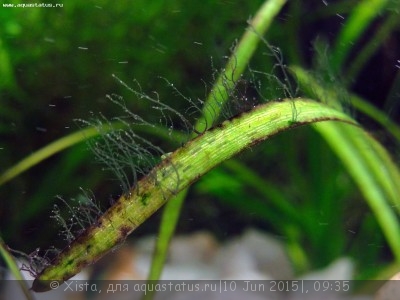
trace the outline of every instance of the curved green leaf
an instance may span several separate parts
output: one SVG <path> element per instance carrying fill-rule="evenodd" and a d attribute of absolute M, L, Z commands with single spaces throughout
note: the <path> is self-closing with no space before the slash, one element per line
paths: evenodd
<path fill-rule="evenodd" d="M 305 99 L 298 99 L 261 105 L 235 118 L 225 121 L 219 126 L 200 135 L 169 155 L 133 188 L 128 195 L 123 195 L 94 225 L 90 227 L 62 252 L 51 266 L 46 268 L 36 279 L 32 288 L 36 291 L 45 291 L 49 289 L 49 280 L 65 281 L 77 273 L 85 266 L 95 262 L 114 247 L 125 240 L 126 236 L 134 230 L 170 199 L 180 192 L 217 165 L 244 150 L 280 132 L 291 128 L 310 123 L 329 120 L 336 120 L 356 124 L 350 117 L 323 104 Z M 297 118 L 293 121 L 293 105 L 296 109 Z"/>

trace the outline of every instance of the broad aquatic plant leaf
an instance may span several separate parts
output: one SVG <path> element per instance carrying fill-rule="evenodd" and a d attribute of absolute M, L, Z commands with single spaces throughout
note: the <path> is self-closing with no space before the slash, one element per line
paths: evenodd
<path fill-rule="evenodd" d="M 123 242 L 128 235 L 170 199 L 194 182 L 211 169 L 240 152 L 280 132 L 298 126 L 315 122 L 333 120 L 356 124 L 352 119 L 345 114 L 320 103 L 304 99 L 291 99 L 279 102 L 272 102 L 258 106 L 252 110 L 224 122 L 220 125 L 198 136 L 167 156 L 143 178 L 136 185 L 129 193 L 125 194 L 90 227 L 64 250 L 53 262 L 40 273 L 34 282 L 32 289 L 36 291 L 45 291 L 50 289 L 48 280 L 64 281 L 76 274 L 84 267 L 96 261 L 119 244 Z M 296 110 L 296 120 L 292 119 L 294 106 Z"/>

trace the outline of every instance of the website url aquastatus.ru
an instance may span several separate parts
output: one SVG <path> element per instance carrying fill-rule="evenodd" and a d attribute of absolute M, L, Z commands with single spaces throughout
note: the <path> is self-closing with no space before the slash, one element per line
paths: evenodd
<path fill-rule="evenodd" d="M 63 6 L 63 4 L 59 4 L 43 3 L 25 3 L 15 4 L 7 3 L 3 3 L 2 6 L 4 8 L 62 8 Z"/>

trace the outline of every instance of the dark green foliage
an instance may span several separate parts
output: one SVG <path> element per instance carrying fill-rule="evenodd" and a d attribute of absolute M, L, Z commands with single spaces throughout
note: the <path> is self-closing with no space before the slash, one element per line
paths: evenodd
<path fill-rule="evenodd" d="M 3 171 L 34 151 L 78 129 L 75 118 L 87 119 L 101 111 L 107 118 L 118 117 L 121 111 L 107 99 L 105 95 L 115 93 L 124 97 L 126 106 L 139 115 L 152 119 L 150 102 L 140 101 L 113 78 L 112 73 L 131 85 L 136 79 L 145 93 L 157 92 L 162 100 L 184 113 L 188 103 L 174 92 L 159 76 L 166 77 L 184 96 L 204 100 L 219 68 L 223 66 L 230 48 L 241 35 L 250 16 L 258 9 L 263 1 L 99 1 L 69 0 L 62 9 L 0 9 L 0 165 Z M 199 230 L 193 224 L 205 227 L 209 224 L 224 222 L 218 235 L 237 234 L 242 226 L 257 226 L 265 228 L 303 246 L 312 267 L 321 267 L 341 255 L 353 255 L 364 270 L 391 259 L 379 228 L 345 170 L 321 138 L 309 129 L 300 129 L 276 138 L 272 142 L 242 154 L 239 160 L 242 166 L 227 163 L 203 178 L 193 190 L 183 213 L 182 221 L 189 216 L 195 220 L 190 225 L 183 221 L 179 231 Z M 289 2 L 267 34 L 268 43 L 279 46 L 285 65 L 298 65 L 314 70 L 324 85 L 357 93 L 394 116 L 398 115 L 399 81 L 394 79 L 399 70 L 399 21 L 394 21 L 396 1 L 390 1 L 348 50 L 348 55 L 342 58 L 338 55 L 339 34 L 347 17 L 352 14 L 358 1 L 328 1 L 328 7 L 321 1 L 306 1 L 294 0 Z M 79 197 L 79 187 L 92 189 L 105 207 L 123 192 L 110 173 L 101 171 L 86 145 L 80 144 L 51 158 L 0 187 L 0 230 L 10 247 L 30 252 L 38 246 L 45 246 L 57 236 L 49 215 L 58 194 L 66 199 Z M 272 88 L 266 75 L 276 71 L 276 60 L 265 45 L 260 47 L 250 63 L 251 69 L 263 72 L 245 74 L 243 91 L 250 97 L 262 95 L 269 100 L 283 94 L 280 86 Z M 352 65 L 353 60 L 366 51 L 364 45 L 375 38 L 379 43 L 373 52 L 357 65 Z M 357 116 L 374 134 L 382 129 L 369 119 Z M 383 25 L 388 38 L 380 40 L 374 35 Z M 156 143 L 172 147 L 173 141 L 155 139 Z M 259 183 L 245 181 L 249 172 Z M 299 213 L 304 219 L 293 218 L 293 211 Z M 397 144 L 388 138 L 392 150 Z M 279 71 L 275 75 L 284 80 Z M 387 138 L 384 131 L 379 137 Z M 206 215 L 210 220 L 201 220 Z"/>

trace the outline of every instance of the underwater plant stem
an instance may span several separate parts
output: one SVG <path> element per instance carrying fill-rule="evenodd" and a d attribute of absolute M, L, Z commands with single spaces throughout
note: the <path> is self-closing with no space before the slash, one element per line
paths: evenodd
<path fill-rule="evenodd" d="M 158 165 L 151 170 L 148 175 L 141 179 L 129 194 L 124 195 L 90 227 L 64 250 L 52 263 L 39 274 L 33 284 L 32 289 L 37 292 L 50 290 L 49 280 L 64 282 L 76 274 L 84 267 L 95 262 L 104 255 L 123 242 L 127 236 L 169 200 L 217 165 L 242 151 L 282 131 L 302 125 L 320 121 L 335 120 L 356 124 L 350 117 L 323 104 L 305 99 L 290 99 L 279 102 L 273 102 L 258 106 L 251 110 L 224 122 L 220 125 L 200 135 L 169 155 Z M 293 102 L 295 102 L 297 113 L 297 119 L 293 123 Z"/>
<path fill-rule="evenodd" d="M 160 279 L 167 256 L 170 242 L 173 236 L 178 222 L 182 207 L 188 191 L 187 187 L 181 191 L 173 198 L 167 202 L 164 209 L 160 225 L 158 238 L 157 238 L 154 251 L 149 274 L 147 277 L 147 281 L 154 281 Z M 154 295 L 157 292 L 153 290 L 148 292 L 143 295 L 142 300 L 149 300 L 153 299 Z"/>
<path fill-rule="evenodd" d="M 203 106 L 202 116 L 195 126 L 195 131 L 202 132 L 211 127 L 220 114 L 220 112 L 224 105 L 229 99 L 231 90 L 234 88 L 237 81 L 243 73 L 261 40 L 260 37 L 264 35 L 270 26 L 272 22 L 287 1 L 288 0 L 266 0 L 249 24 L 249 26 L 244 34 L 235 48 L 226 65 L 214 84 Z"/>
<path fill-rule="evenodd" d="M 176 196 L 167 203 L 169 204 L 165 206 L 163 215 L 162 216 L 160 229 L 155 251 L 153 258 L 152 265 L 158 266 L 155 268 L 151 268 L 148 276 L 148 280 L 157 280 L 160 278 L 165 261 L 170 242 L 175 230 L 178 221 L 182 206 L 186 197 L 188 189 L 184 189 Z"/>

